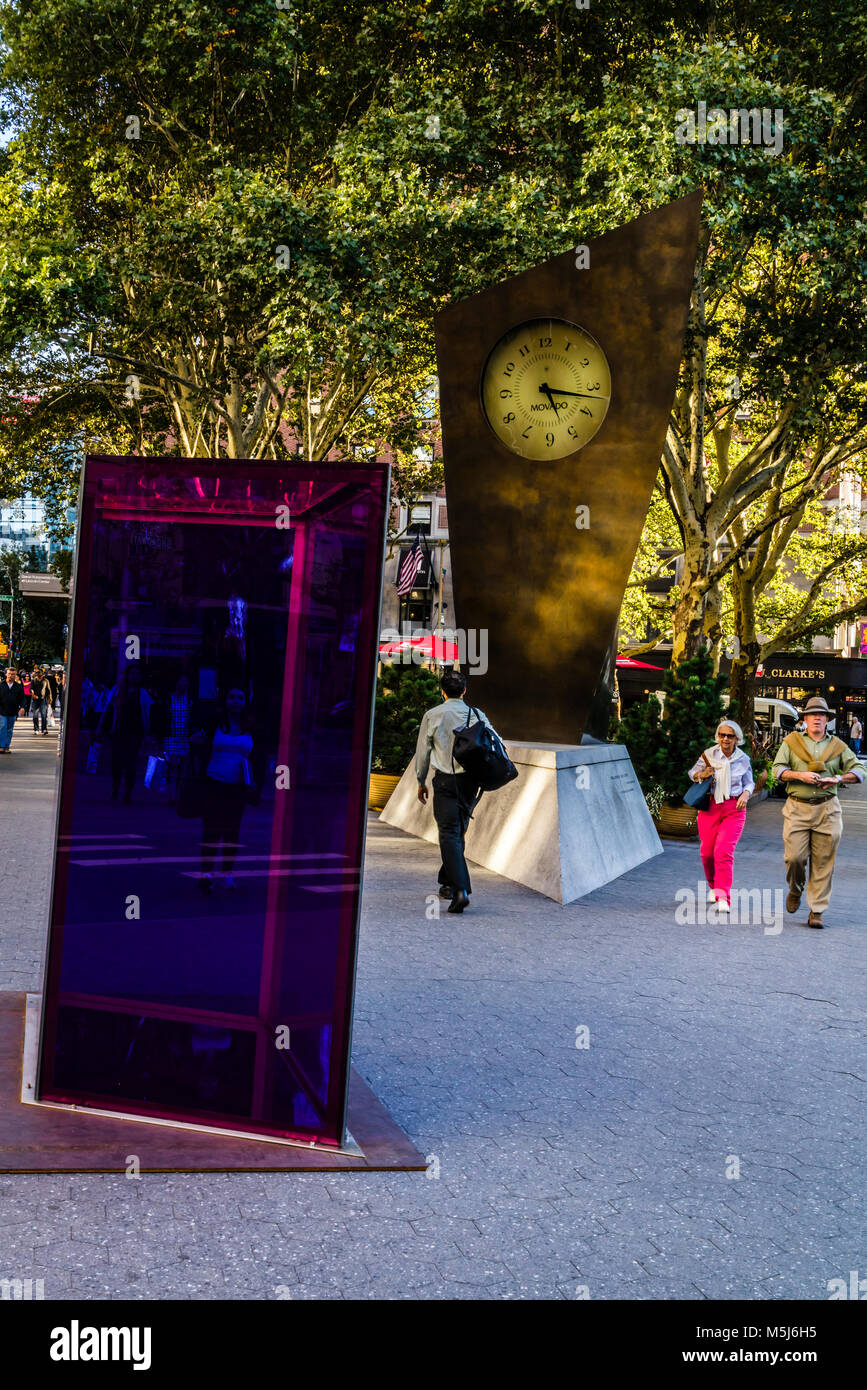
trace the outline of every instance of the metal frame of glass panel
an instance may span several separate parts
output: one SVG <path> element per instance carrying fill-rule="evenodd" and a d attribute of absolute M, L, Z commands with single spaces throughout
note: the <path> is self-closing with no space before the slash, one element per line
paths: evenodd
<path fill-rule="evenodd" d="M 83 478 L 37 1092 L 38 1100 L 333 1146 L 343 1145 L 390 466 L 88 457 Z M 148 788 L 142 782 L 148 760 L 185 745 L 175 728 L 185 718 L 188 750 L 162 758 Z M 111 682 L 114 693 L 95 726 L 88 693 Z"/>

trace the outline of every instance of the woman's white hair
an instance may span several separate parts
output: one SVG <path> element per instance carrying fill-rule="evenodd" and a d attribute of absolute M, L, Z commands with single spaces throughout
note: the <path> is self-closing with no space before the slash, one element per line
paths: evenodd
<path fill-rule="evenodd" d="M 732 719 L 727 718 L 720 721 L 715 732 L 715 739 L 718 739 L 719 732 L 723 728 L 729 728 L 735 733 L 736 737 L 737 746 L 743 746 L 745 740 L 743 732 L 738 723 Z"/>

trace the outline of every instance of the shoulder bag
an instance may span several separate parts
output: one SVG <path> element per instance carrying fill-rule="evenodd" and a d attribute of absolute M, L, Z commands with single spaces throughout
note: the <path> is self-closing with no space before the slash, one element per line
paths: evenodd
<path fill-rule="evenodd" d="M 713 786 L 713 778 L 697 781 L 691 781 L 683 797 L 684 803 L 694 809 L 704 811 L 710 808 Z M 703 750 L 701 755 L 708 767 L 713 767 Z"/>

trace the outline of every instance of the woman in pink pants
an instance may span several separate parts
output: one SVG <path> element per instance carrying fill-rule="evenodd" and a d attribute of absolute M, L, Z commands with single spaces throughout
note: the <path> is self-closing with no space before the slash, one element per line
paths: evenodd
<path fill-rule="evenodd" d="M 713 778 L 710 807 L 697 815 L 701 858 L 709 890 L 709 901 L 716 901 L 717 911 L 730 912 L 730 894 L 732 885 L 734 850 L 742 832 L 746 817 L 746 805 L 755 787 L 750 759 L 742 750 L 744 738 L 741 728 L 734 720 L 726 719 L 719 724 L 716 731 L 716 743 L 699 758 L 689 773 L 691 780 L 698 781 Z"/>

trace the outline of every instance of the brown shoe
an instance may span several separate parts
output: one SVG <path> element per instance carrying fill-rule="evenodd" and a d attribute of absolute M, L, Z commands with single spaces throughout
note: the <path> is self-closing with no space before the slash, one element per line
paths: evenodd
<path fill-rule="evenodd" d="M 789 913 L 793 913 L 797 911 L 800 905 L 801 899 L 801 893 L 790 890 L 786 899 L 786 909 Z"/>
<path fill-rule="evenodd" d="M 822 929 L 824 925 L 821 914 L 811 910 L 809 914 L 807 926 L 814 928 Z"/>

